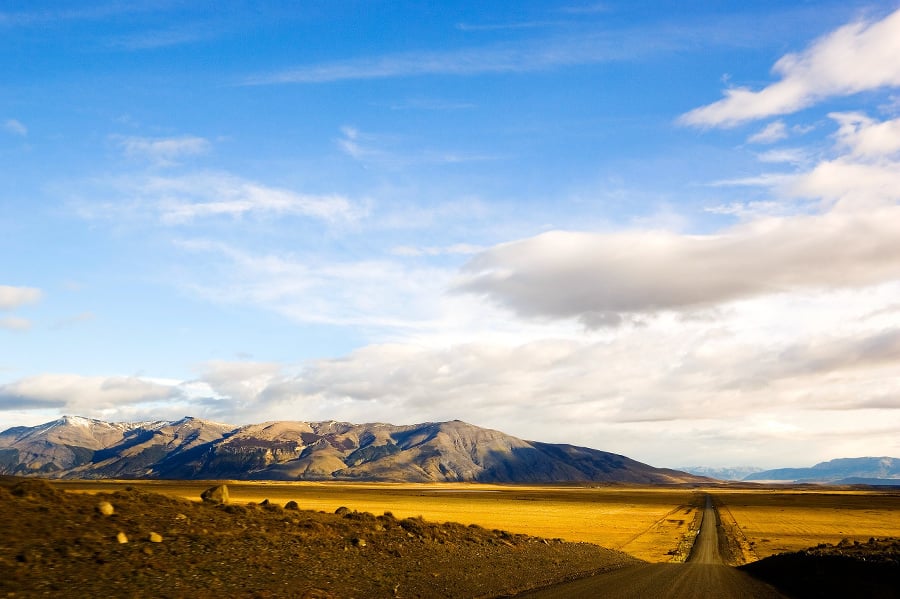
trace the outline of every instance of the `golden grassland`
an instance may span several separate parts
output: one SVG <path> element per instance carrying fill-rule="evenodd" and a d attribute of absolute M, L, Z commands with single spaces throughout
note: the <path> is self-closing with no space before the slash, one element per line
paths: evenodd
<path fill-rule="evenodd" d="M 805 549 L 822 543 L 835 544 L 845 538 L 862 542 L 871 538 L 900 537 L 900 491 L 878 491 L 775 488 L 771 489 L 714 490 L 714 494 L 724 526 L 737 528 L 730 530 L 741 544 L 745 561 L 750 562 L 778 553 Z"/>
<path fill-rule="evenodd" d="M 588 542 L 623 551 L 650 562 L 666 562 L 685 558 L 678 551 L 695 520 L 703 496 L 692 489 L 672 487 L 608 487 L 492 485 L 482 484 L 421 484 L 314 482 L 295 483 L 227 481 L 231 501 L 239 503 L 260 502 L 265 499 L 282 504 L 294 499 L 304 509 L 332 512 L 341 506 L 378 515 L 388 511 L 400 518 L 421 516 L 427 520 L 439 522 L 450 521 L 575 542 Z M 55 483 L 62 489 L 85 492 L 113 491 L 130 485 L 154 492 L 197 500 L 204 489 L 215 483 L 191 481 L 62 481 Z"/>
<path fill-rule="evenodd" d="M 227 481 L 231 501 L 239 503 L 270 501 L 282 504 L 295 499 L 303 509 L 332 512 L 341 506 L 378 515 L 389 511 L 399 518 L 420 516 L 434 522 L 450 521 L 575 542 L 588 542 L 619 550 L 651 562 L 681 561 L 686 557 L 684 551 L 700 523 L 696 520 L 708 492 L 719 507 L 722 523 L 739 545 L 746 563 L 783 551 L 794 551 L 825 543 L 836 543 L 845 538 L 864 541 L 871 537 L 900 537 L 900 492 L 856 491 L 713 486 L 706 488 L 615 486 L 538 486 L 459 483 L 431 484 L 380 483 Z M 57 481 L 59 488 L 82 492 L 114 491 L 129 485 L 167 495 L 197 500 L 204 489 L 224 481 Z"/>

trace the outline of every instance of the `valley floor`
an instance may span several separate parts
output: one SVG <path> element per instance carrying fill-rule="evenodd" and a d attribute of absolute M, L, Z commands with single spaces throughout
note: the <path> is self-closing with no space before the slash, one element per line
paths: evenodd
<path fill-rule="evenodd" d="M 0 477 L 0 597 L 501 597 L 536 589 L 583 588 L 597 597 L 595 582 L 579 583 L 580 587 L 556 587 L 562 581 L 600 575 L 604 588 L 618 580 L 640 596 L 646 583 L 667 585 L 666 580 L 712 580 L 713 577 L 747 587 L 749 578 L 729 566 L 754 561 L 746 570 L 797 597 L 817 596 L 789 586 L 808 575 L 807 589 L 834 587 L 823 573 L 822 560 L 831 560 L 824 572 L 851 573 L 843 579 L 868 579 L 872 589 L 900 589 L 897 542 L 883 538 L 900 536 L 900 494 L 865 490 L 777 489 L 715 487 L 501 486 L 475 484 L 228 483 L 233 502 L 220 507 L 199 502 L 200 492 L 214 483 L 201 481 L 49 481 Z M 759 553 L 776 546 L 804 543 L 817 549 L 759 560 Z M 698 546 L 710 555 L 714 549 L 717 563 L 697 564 Z M 702 520 L 705 543 L 693 544 Z"/>

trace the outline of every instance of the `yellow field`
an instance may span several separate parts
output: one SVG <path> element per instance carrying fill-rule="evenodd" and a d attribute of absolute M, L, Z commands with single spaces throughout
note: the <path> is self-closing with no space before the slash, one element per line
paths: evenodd
<path fill-rule="evenodd" d="M 683 561 L 698 526 L 697 517 L 706 493 L 712 494 L 719 508 L 722 524 L 740 545 L 744 561 L 752 561 L 783 551 L 794 551 L 825 543 L 836 543 L 845 538 L 864 541 L 871 537 L 900 537 L 900 492 L 826 491 L 713 487 L 702 489 L 616 486 L 600 487 L 461 484 L 321 483 L 245 482 L 227 481 L 233 503 L 270 501 L 282 504 L 294 499 L 304 509 L 332 512 L 341 506 L 378 515 L 388 511 L 400 518 L 418 516 L 437 522 L 452 521 L 544 537 L 592 543 L 619 550 L 651 562 Z M 201 492 L 216 482 L 199 481 L 57 481 L 59 488 L 82 492 L 112 491 L 130 485 L 154 492 L 197 500 Z"/>
<path fill-rule="evenodd" d="M 741 489 L 732 491 L 714 490 L 713 495 L 719 501 L 722 520 L 726 526 L 732 521 L 739 529 L 736 534 L 744 537 L 743 547 L 746 561 L 754 561 L 776 553 L 805 549 L 821 543 L 835 544 L 844 538 L 865 542 L 871 537 L 900 537 L 900 492 L 876 492 L 835 490 L 823 491 L 781 489 L 775 490 L 753 490 Z"/>
<path fill-rule="evenodd" d="M 389 511 L 399 518 L 415 516 L 438 522 L 451 521 L 543 537 L 593 543 L 626 552 L 647 561 L 662 562 L 684 559 L 677 551 L 693 523 L 703 496 L 695 491 L 679 488 L 510 486 L 475 484 L 409 484 L 315 483 L 243 482 L 227 481 L 229 493 L 233 502 L 259 502 L 264 499 L 283 504 L 290 500 L 296 500 L 302 508 L 332 512 L 340 506 L 377 515 Z M 212 483 L 156 481 L 124 482 L 96 481 L 62 481 L 57 483 L 63 489 L 87 492 L 111 491 L 130 485 L 155 492 L 197 500 L 200 493 Z"/>

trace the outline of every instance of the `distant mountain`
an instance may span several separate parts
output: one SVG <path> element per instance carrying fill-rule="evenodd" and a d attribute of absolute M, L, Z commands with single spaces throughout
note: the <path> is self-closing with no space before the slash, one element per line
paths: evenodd
<path fill-rule="evenodd" d="M 113 423 L 69 416 L 36 427 L 15 427 L 0 433 L 0 474 L 35 475 L 57 478 L 127 478 L 293 480 L 347 480 L 423 482 L 464 481 L 530 483 L 563 482 L 625 482 L 650 484 L 700 482 L 708 479 L 675 470 L 655 468 L 620 455 L 576 446 L 527 441 L 458 421 L 409 425 L 279 421 L 239 427 L 192 418 L 169 422 Z"/>
<path fill-rule="evenodd" d="M 900 459 L 889 457 L 861 457 L 859 458 L 842 458 L 820 463 L 810 468 L 785 468 L 761 471 L 745 476 L 744 481 L 775 481 L 809 483 L 855 484 L 900 484 Z"/>
<path fill-rule="evenodd" d="M 698 466 L 681 467 L 680 470 L 697 475 L 723 480 L 732 480 L 737 481 L 742 480 L 747 476 L 764 470 L 758 467 L 748 466 L 720 467 Z"/>

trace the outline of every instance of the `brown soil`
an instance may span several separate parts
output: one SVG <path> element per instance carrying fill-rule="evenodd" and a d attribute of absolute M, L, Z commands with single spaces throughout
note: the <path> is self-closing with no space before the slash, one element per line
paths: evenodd
<path fill-rule="evenodd" d="M 494 597 L 639 563 L 626 554 L 583 543 L 567 543 L 452 523 L 431 523 L 418 518 L 397 519 L 388 513 L 378 516 L 341 509 L 338 514 L 288 509 L 278 505 L 212 505 L 181 500 L 132 489 L 108 494 L 91 495 L 62 492 L 43 480 L 0 479 L 0 594 L 9 597 L 51 596 L 62 597 L 108 596 L 147 597 Z M 104 500 L 113 506 L 113 515 L 103 515 L 99 506 Z M 117 542 L 118 533 L 125 533 L 128 543 Z"/>

